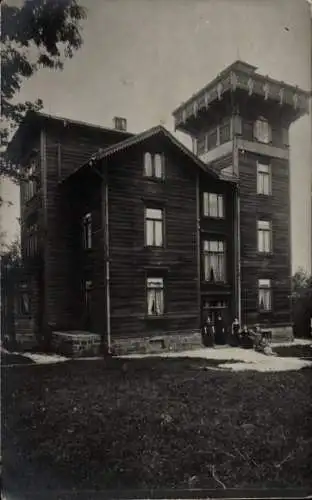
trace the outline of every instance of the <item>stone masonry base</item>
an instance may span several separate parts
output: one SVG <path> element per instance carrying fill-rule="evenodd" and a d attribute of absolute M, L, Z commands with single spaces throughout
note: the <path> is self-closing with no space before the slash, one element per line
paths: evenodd
<path fill-rule="evenodd" d="M 54 331 L 52 333 L 51 346 L 54 352 L 56 352 L 65 356 L 73 357 L 92 356 L 96 356 L 100 355 L 101 341 L 101 336 L 97 334 L 80 331 L 60 332 Z"/>
<path fill-rule="evenodd" d="M 181 351 L 199 348 L 203 346 L 201 334 L 199 330 L 190 331 L 181 333 L 172 333 L 168 332 L 163 335 L 152 337 L 124 338 L 114 339 L 112 341 L 112 351 L 114 355 L 133 354 L 131 353 L 144 354 L 148 354 L 173 351 Z"/>

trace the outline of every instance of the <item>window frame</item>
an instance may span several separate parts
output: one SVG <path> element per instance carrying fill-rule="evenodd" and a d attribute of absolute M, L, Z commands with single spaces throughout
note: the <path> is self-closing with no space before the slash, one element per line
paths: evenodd
<path fill-rule="evenodd" d="M 165 277 L 157 275 L 157 271 L 155 274 L 149 273 L 145 278 L 145 305 L 146 317 L 150 319 L 159 318 L 164 318 L 166 311 L 166 304 L 165 281 Z M 161 290 L 161 300 L 162 310 L 159 314 L 157 313 L 153 313 L 149 311 L 149 296 L 151 289 L 155 293 L 154 298 L 155 308 L 157 303 L 156 294 L 155 290 Z M 161 282 L 161 287 L 154 286 L 150 286 L 148 282 Z"/>
<path fill-rule="evenodd" d="M 272 302 L 273 302 L 272 286 L 272 282 L 271 279 L 263 278 L 259 279 L 258 280 L 258 310 L 262 313 L 267 313 L 272 312 L 273 308 Z M 264 307 L 261 307 L 261 292 L 268 292 L 269 300 L 269 304 L 268 308 L 264 303 Z"/>
<path fill-rule="evenodd" d="M 202 205 L 203 203 L 202 210 L 203 216 L 209 218 L 222 220 L 225 219 L 225 197 L 223 193 L 210 192 L 204 191 L 202 197 Z M 211 208 L 212 204 L 210 200 L 212 196 L 216 196 L 217 215 L 212 215 L 211 212 Z M 221 200 L 222 213 L 220 216 L 220 201 Z"/>
<path fill-rule="evenodd" d="M 153 153 L 146 151 L 143 156 L 143 166 L 144 176 L 147 178 L 155 180 L 160 181 L 164 180 L 165 176 L 165 157 L 163 153 L 161 152 L 157 152 Z M 156 165 L 156 158 L 160 158 L 160 175 L 156 175 L 157 170 Z M 146 165 L 147 161 L 146 158 L 149 157 L 150 159 L 150 173 Z"/>
<path fill-rule="evenodd" d="M 257 194 L 263 196 L 271 196 L 272 194 L 272 171 L 270 163 L 262 163 L 258 161 L 257 162 Z M 264 188 L 261 192 L 260 185 L 261 185 L 260 178 L 264 178 L 267 177 L 268 181 L 268 192 L 264 192 Z M 262 180 L 262 186 L 264 186 L 264 182 Z"/>
<path fill-rule="evenodd" d="M 92 212 L 88 212 L 83 215 L 82 220 L 82 229 L 83 235 L 82 233 L 83 244 L 83 248 L 86 252 L 92 249 L 93 240 L 92 223 L 93 225 L 92 216 Z"/>
<path fill-rule="evenodd" d="M 145 205 L 144 208 L 144 246 L 147 248 L 165 248 L 165 212 L 164 208 L 159 206 L 153 205 Z M 156 244 L 156 224 L 160 222 L 161 224 L 161 245 Z M 152 222 L 153 243 L 149 245 L 148 238 L 148 224 Z M 159 211 L 161 215 L 161 218 L 154 218 L 148 215 L 149 210 Z"/>
<path fill-rule="evenodd" d="M 16 298 L 17 299 L 16 306 L 16 314 L 20 317 L 31 317 L 32 314 L 31 309 L 31 294 L 28 285 L 24 283 L 20 283 L 18 288 L 18 292 Z M 23 310 L 24 304 L 23 300 L 23 296 L 27 296 L 28 304 L 28 310 L 29 311 Z"/>
<path fill-rule="evenodd" d="M 203 280 L 207 283 L 218 283 L 227 284 L 227 262 L 226 253 L 227 255 L 226 241 L 223 239 L 214 239 L 211 238 L 202 240 L 202 248 L 203 270 Z M 209 257 L 213 255 L 222 256 L 223 258 L 223 279 L 215 279 L 211 280 L 209 276 L 212 268 L 211 263 L 208 267 L 208 270 L 206 264 L 207 261 L 209 265 Z M 222 245 L 222 250 L 213 251 L 208 248 L 206 250 L 205 246 L 209 247 L 209 244 L 217 243 L 218 248 L 221 243 Z"/>
<path fill-rule="evenodd" d="M 262 254 L 266 254 L 268 255 L 273 253 L 273 238 L 272 225 L 272 221 L 267 219 L 258 219 L 257 222 L 257 249 L 258 253 Z M 269 236 L 269 248 L 268 251 L 265 247 L 266 236 L 262 236 L 266 234 L 270 235 Z M 259 227 L 262 225 L 260 224 L 267 224 L 270 226 L 267 228 L 263 227 Z M 262 243 L 262 249 L 261 246 L 261 241 Z"/>
<path fill-rule="evenodd" d="M 259 117 L 254 121 L 253 128 L 253 139 L 262 144 L 271 144 L 272 140 L 272 130 L 270 122 L 264 117 Z M 264 140 L 262 136 L 261 138 L 261 133 L 259 133 L 259 127 L 264 125 L 264 123 L 267 127 L 267 140 Z"/>

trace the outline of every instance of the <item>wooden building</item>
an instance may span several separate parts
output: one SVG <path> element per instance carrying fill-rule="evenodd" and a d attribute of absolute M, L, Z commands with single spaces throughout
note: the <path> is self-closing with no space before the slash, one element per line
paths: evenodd
<path fill-rule="evenodd" d="M 283 330 L 290 322 L 291 260 L 289 135 L 290 124 L 308 111 L 309 93 L 257 73 L 255 67 L 241 61 L 237 61 L 222 72 L 214 80 L 174 111 L 175 127 L 192 137 L 196 154 L 208 165 L 221 172 L 229 172 L 237 177 L 238 185 L 235 214 L 237 297 L 237 314 L 242 323 L 263 323 Z"/>
<path fill-rule="evenodd" d="M 37 336 L 50 330 L 93 332 L 99 334 L 106 349 L 115 351 L 173 349 L 201 344 L 200 328 L 203 317 L 221 312 L 228 326 L 236 315 L 245 323 L 265 322 L 276 328 L 289 325 L 290 263 L 290 222 L 288 129 L 291 122 L 307 111 L 308 94 L 296 88 L 257 74 L 254 67 L 237 61 L 174 112 L 176 128 L 191 135 L 196 146 L 193 153 L 160 125 L 137 135 L 127 133 L 125 119 L 115 119 L 115 129 L 103 128 L 37 113 L 28 113 L 7 150 L 11 160 L 23 166 L 27 179 L 21 186 L 22 245 L 24 267 L 32 278 L 30 287 L 36 300 L 30 302 Z"/>

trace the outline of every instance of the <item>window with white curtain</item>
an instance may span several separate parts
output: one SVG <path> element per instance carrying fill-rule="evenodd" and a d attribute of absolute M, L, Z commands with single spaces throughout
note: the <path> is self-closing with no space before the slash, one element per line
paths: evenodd
<path fill-rule="evenodd" d="M 254 138 L 258 141 L 266 144 L 270 143 L 271 139 L 271 130 L 269 122 L 264 118 L 259 118 L 261 119 L 256 120 L 254 124 Z"/>
<path fill-rule="evenodd" d="M 263 311 L 270 311 L 272 307 L 272 297 L 271 284 L 271 280 L 269 279 L 259 279 L 258 282 L 258 291 L 259 309 Z"/>
<path fill-rule="evenodd" d="M 214 282 L 226 282 L 226 268 L 225 249 L 225 245 L 224 241 L 214 240 L 205 240 L 203 243 L 204 274 L 205 281 Z"/>
<path fill-rule="evenodd" d="M 160 316 L 164 314 L 164 282 L 163 278 L 159 277 L 148 277 L 146 286 L 147 290 L 147 312 L 148 316 Z"/>
<path fill-rule="evenodd" d="M 216 218 L 224 218 L 224 198 L 222 194 L 204 192 L 203 195 L 203 212 L 204 216 Z"/>
<path fill-rule="evenodd" d="M 257 224 L 258 228 L 258 251 L 262 253 L 270 253 L 272 250 L 272 233 L 271 222 L 266 220 L 258 220 Z"/>
<path fill-rule="evenodd" d="M 145 242 L 146 246 L 163 247 L 163 210 L 158 208 L 145 208 Z"/>
<path fill-rule="evenodd" d="M 262 164 L 258 162 L 257 165 L 257 193 L 259 194 L 266 195 L 270 195 L 271 193 L 271 168 L 269 164 Z"/>
<path fill-rule="evenodd" d="M 160 179 L 164 178 L 164 156 L 160 153 L 152 154 L 148 152 L 147 151 L 144 155 L 144 174 L 148 177 L 154 177 Z"/>

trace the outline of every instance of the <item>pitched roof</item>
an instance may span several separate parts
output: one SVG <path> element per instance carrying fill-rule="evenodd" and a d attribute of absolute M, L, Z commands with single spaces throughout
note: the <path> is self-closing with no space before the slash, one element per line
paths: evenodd
<path fill-rule="evenodd" d="M 91 156 L 89 160 L 69 175 L 65 180 L 75 174 L 79 170 L 85 167 L 103 159 L 108 158 L 117 153 L 123 151 L 128 148 L 141 143 L 148 139 L 157 135 L 163 135 L 176 147 L 206 173 L 217 179 L 221 179 L 217 172 L 208 166 L 199 158 L 195 155 L 184 145 L 166 129 L 160 124 L 141 133 L 128 138 L 121 142 L 119 142 L 103 150 L 100 150 Z"/>
<path fill-rule="evenodd" d="M 116 129 L 97 125 L 82 121 L 70 119 L 69 118 L 48 114 L 40 111 L 28 111 L 25 115 L 9 143 L 7 149 L 7 155 L 15 155 L 20 141 L 27 130 L 36 126 L 44 121 L 48 121 L 60 124 L 69 125 L 76 127 L 83 127 L 95 132 L 113 134 L 120 137 L 120 141 L 126 137 L 130 137 L 134 135 L 129 132 L 123 131 Z"/>

